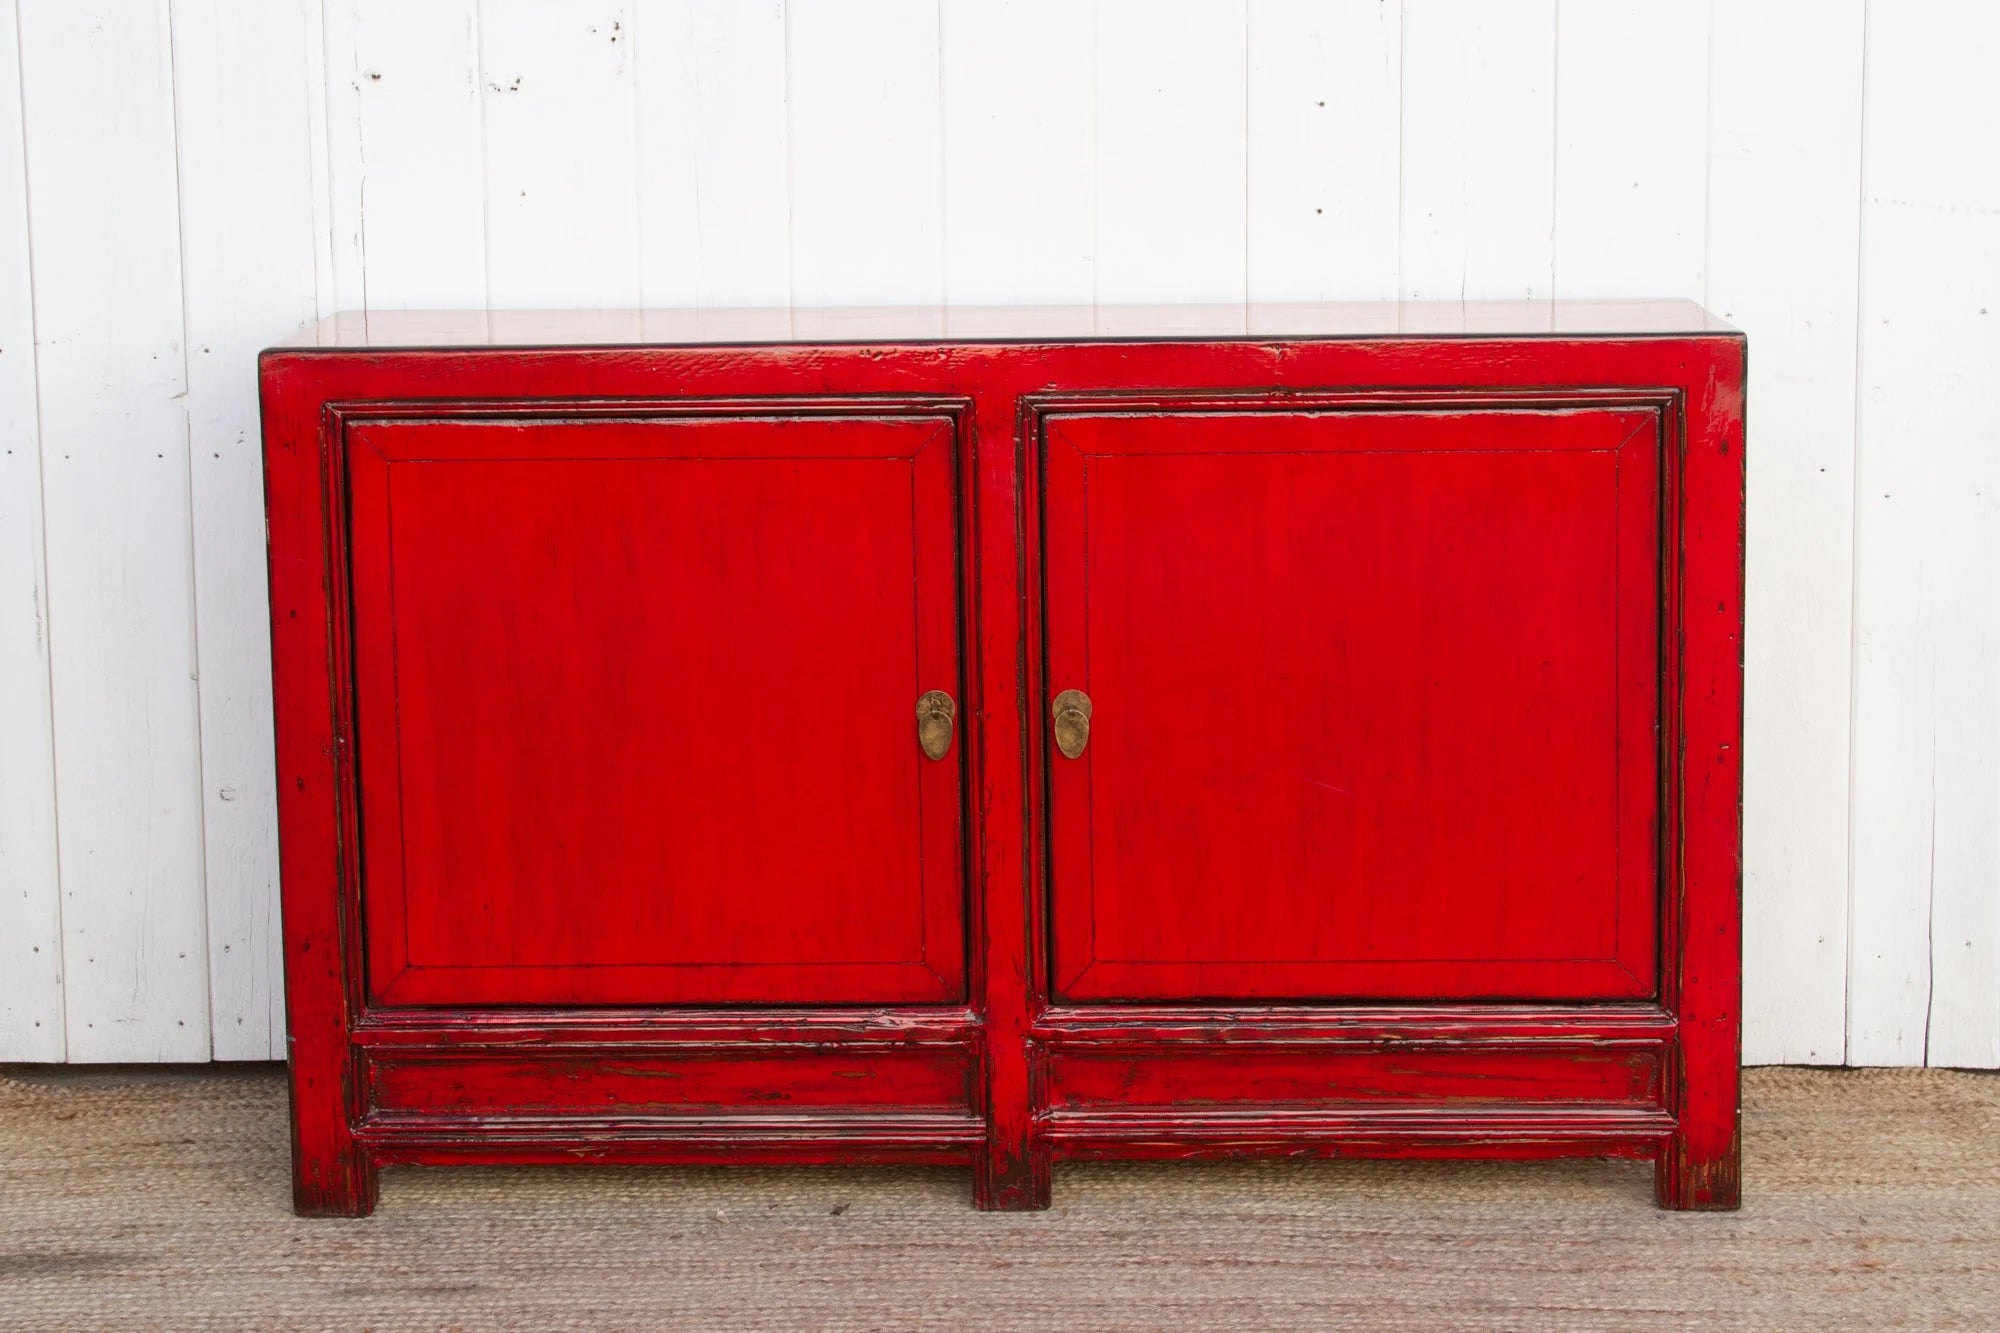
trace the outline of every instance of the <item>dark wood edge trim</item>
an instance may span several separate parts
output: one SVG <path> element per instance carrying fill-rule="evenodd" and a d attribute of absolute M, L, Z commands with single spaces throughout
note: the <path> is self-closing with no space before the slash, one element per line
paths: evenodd
<path fill-rule="evenodd" d="M 973 411 L 973 399 L 963 395 L 930 395 L 889 392 L 875 395 L 856 394 L 702 395 L 679 397 L 670 395 L 504 398 L 449 396 L 433 398 L 329 399 L 325 405 L 346 424 L 365 425 L 412 421 L 463 420 L 500 422 L 554 420 L 621 420 L 640 418 L 790 419 L 800 417 L 889 419 L 943 416 L 962 419 Z"/>
<path fill-rule="evenodd" d="M 1487 1107 L 1439 1106 L 1216 1110 L 1050 1110 L 1037 1116 L 1038 1133 L 1059 1153 L 1115 1152 L 1118 1148 L 1188 1146 L 1235 1152 L 1268 1149 L 1293 1153 L 1316 1150 L 1330 1156 L 1355 1155 L 1357 1149 L 1373 1144 L 1400 1152 L 1416 1144 L 1481 1146 L 1536 1145 L 1559 1147 L 1583 1155 L 1603 1154 L 1609 1145 L 1629 1145 L 1650 1155 L 1675 1128 L 1674 1116 L 1658 1107 L 1585 1103 L 1526 1103 Z"/>
<path fill-rule="evenodd" d="M 1319 389 L 1264 388 L 1228 391 L 1198 390 L 1058 391 L 1028 395 L 1023 403 L 1036 427 L 1068 415 L 1143 415 L 1155 412 L 1280 414 L 1319 411 L 1452 413 L 1483 410 L 1546 411 L 1590 411 L 1622 408 L 1668 411 L 1680 390 L 1661 386 L 1553 386 L 1546 388 L 1509 389 L 1473 385 L 1461 388 L 1360 386 Z"/>
<path fill-rule="evenodd" d="M 825 1143 L 846 1149 L 859 1144 L 886 1148 L 968 1148 L 984 1143 L 985 1121 L 970 1113 L 873 1111 L 865 1114 L 771 1114 L 671 1115 L 614 1118 L 568 1115 L 502 1117 L 374 1112 L 355 1125 L 355 1137 L 372 1155 L 395 1160 L 400 1153 L 482 1153 L 511 1148 L 551 1149 L 570 1159 L 599 1147 L 707 1146 L 738 1151 Z"/>
<path fill-rule="evenodd" d="M 1033 334 L 978 336 L 912 332 L 874 338 L 747 338 L 711 341 L 440 341 L 388 345 L 279 343 L 260 351 L 259 364 L 366 358 L 375 363 L 409 360 L 417 364 L 443 357 L 505 357 L 568 358 L 584 361 L 625 361 L 636 355 L 756 351 L 782 354 L 871 353 L 876 355 L 943 354 L 994 349 L 1036 351 L 1072 348 L 1216 347 L 1279 351 L 1294 347 L 1372 345 L 1395 349 L 1441 345 L 1474 353 L 1522 344 L 1591 346 L 1721 342 L 1747 343 L 1747 332 L 1720 323 L 1716 327 L 1653 330 L 1565 329 L 1292 332 L 1272 331 L 1100 334 L 1076 335 L 1050 331 Z M 300 329 L 301 336 L 312 336 L 316 322 Z M 349 310 L 335 313 L 365 317 L 365 311 Z M 538 314 L 547 312 L 514 310 L 495 313 Z M 812 307 L 813 312 L 854 308 Z"/>
<path fill-rule="evenodd" d="M 963 1008 L 875 1008 L 629 1010 L 599 1008 L 466 1011 L 448 1009 L 372 1010 L 354 1023 L 353 1042 L 363 1047 L 453 1050 L 523 1048 L 543 1050 L 609 1047 L 679 1051 L 713 1048 L 895 1046 L 963 1046 L 975 1042 L 983 1024 L 976 1010 Z"/>
<path fill-rule="evenodd" d="M 783 1166 L 921 1166 L 964 1167 L 972 1163 L 978 1149 L 961 1144 L 892 1142 L 860 1137 L 756 1142 L 733 1139 L 612 1139 L 567 1146 L 526 1142 L 411 1144 L 361 1150 L 372 1178 L 377 1167 L 498 1165 L 511 1167 L 600 1165 L 674 1167 Z M 353 1216 L 345 1212 L 324 1211 L 316 1215 Z"/>
<path fill-rule="evenodd" d="M 1549 1006 L 1494 1006 L 1461 1004 L 1399 1007 L 1283 1006 L 1240 1008 L 1214 1006 L 1059 1006 L 1044 1010 L 1030 1032 L 1036 1041 L 1054 1047 L 1121 1047 L 1187 1044 L 1210 1049 L 1239 1045 L 1343 1044 L 1400 1048 L 1435 1047 L 1663 1046 L 1674 1041 L 1679 1027 L 1673 1015 L 1656 1004 Z"/>

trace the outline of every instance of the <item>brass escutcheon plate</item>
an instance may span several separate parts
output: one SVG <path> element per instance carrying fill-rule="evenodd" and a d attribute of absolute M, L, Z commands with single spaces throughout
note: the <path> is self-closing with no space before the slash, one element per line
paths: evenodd
<path fill-rule="evenodd" d="M 941 690 L 932 690 L 924 693 L 917 701 L 918 739 L 925 755 L 933 761 L 942 760 L 949 751 L 954 733 L 955 703 L 949 694 Z"/>
<path fill-rule="evenodd" d="M 1057 749 L 1066 757 L 1073 760 L 1079 758 L 1088 744 L 1092 706 L 1090 698 L 1079 689 L 1066 689 L 1057 695 L 1051 705 Z"/>

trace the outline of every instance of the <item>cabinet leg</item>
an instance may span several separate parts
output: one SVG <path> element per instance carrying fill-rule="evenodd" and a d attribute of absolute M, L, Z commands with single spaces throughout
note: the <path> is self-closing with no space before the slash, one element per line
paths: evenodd
<path fill-rule="evenodd" d="M 304 1217 L 362 1217 L 374 1212 L 377 1200 L 378 1169 L 364 1152 L 350 1148 L 317 1157 L 295 1149 L 293 1176 L 295 1214 Z"/>
<path fill-rule="evenodd" d="M 1664 1143 L 1655 1164 L 1656 1199 L 1660 1208 L 1676 1210 L 1728 1211 L 1740 1207 L 1740 1135 L 1731 1135 L 1722 1151 L 1703 1154 L 1694 1149 L 1685 1133 L 1678 1132 Z"/>
<path fill-rule="evenodd" d="M 1052 1158 L 1045 1147 L 1030 1145 L 1025 1152 L 1016 1154 L 1000 1153 L 990 1146 L 976 1157 L 974 1163 L 974 1204 L 980 1211 L 1039 1211 L 1051 1207 Z"/>

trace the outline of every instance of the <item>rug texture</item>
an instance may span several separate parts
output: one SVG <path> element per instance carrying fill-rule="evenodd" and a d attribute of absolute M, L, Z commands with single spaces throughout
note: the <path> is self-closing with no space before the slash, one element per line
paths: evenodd
<path fill-rule="evenodd" d="M 1503 1165 L 1345 1162 L 1059 1167 L 1050 1213 L 977 1214 L 962 1170 L 589 1169 L 386 1171 L 378 1214 L 367 1220 L 305 1221 L 290 1216 L 284 1082 L 275 1067 L 217 1071 L 0 1071 L 0 1328 L 9 1329 L 1206 1329 L 2000 1329 L 2000 1076 L 1957 1072 L 1756 1070 L 1746 1075 L 1745 1208 L 1738 1214 L 1665 1214 L 1653 1209 L 1648 1165 L 1606 1162 Z"/>

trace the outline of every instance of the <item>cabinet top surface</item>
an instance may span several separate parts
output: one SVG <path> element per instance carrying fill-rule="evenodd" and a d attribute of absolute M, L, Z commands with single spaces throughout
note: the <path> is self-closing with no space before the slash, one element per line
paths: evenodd
<path fill-rule="evenodd" d="M 606 310 L 343 312 L 327 317 L 278 346 L 287 350 L 428 348 L 1018 342 L 1451 338 L 1601 338 L 1735 335 L 1737 330 L 1690 300 L 1607 301 L 1367 302 L 1122 306 L 899 307 Z"/>

